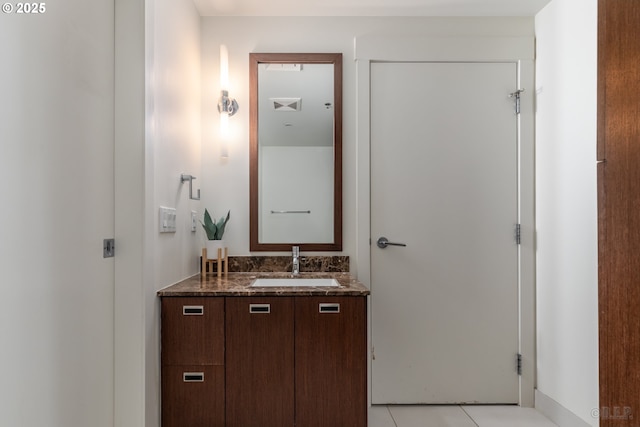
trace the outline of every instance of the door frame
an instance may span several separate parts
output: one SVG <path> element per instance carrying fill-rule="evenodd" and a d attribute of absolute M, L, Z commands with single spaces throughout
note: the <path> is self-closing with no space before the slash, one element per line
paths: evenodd
<path fill-rule="evenodd" d="M 535 323 L 535 261 L 534 122 L 534 58 L 535 50 L 534 37 L 423 37 L 369 35 L 355 38 L 354 53 L 356 65 L 356 92 L 357 110 L 356 114 L 357 144 L 356 150 L 357 176 L 356 193 L 357 197 L 356 260 L 358 279 L 371 289 L 371 240 L 370 132 L 370 107 L 371 62 L 508 62 L 517 64 L 518 74 L 518 89 L 526 89 L 521 98 L 521 112 L 519 116 L 518 154 L 519 222 L 521 226 L 521 243 L 519 247 L 519 309 L 519 351 L 522 356 L 522 374 L 519 378 L 519 405 L 533 408 L 536 372 Z M 369 378 L 371 378 L 371 360 L 369 356 Z M 371 405 L 371 384 L 368 392 Z"/>

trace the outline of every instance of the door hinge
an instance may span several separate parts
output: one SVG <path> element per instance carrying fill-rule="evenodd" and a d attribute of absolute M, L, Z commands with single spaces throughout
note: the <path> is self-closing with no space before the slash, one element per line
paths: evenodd
<path fill-rule="evenodd" d="M 515 239 L 517 244 L 521 244 L 521 224 L 516 224 L 515 229 Z"/>
<path fill-rule="evenodd" d="M 103 258 L 105 258 L 114 257 L 115 253 L 115 240 L 112 238 L 108 239 L 104 239 L 103 242 Z"/>
<path fill-rule="evenodd" d="M 515 113 L 516 115 L 520 114 L 521 109 L 520 104 L 521 98 L 521 94 L 525 91 L 524 87 L 523 89 L 519 89 L 509 95 L 510 98 L 514 98 L 515 102 Z"/>
<path fill-rule="evenodd" d="M 521 354 L 517 354 L 517 364 L 516 362 L 517 373 L 518 375 L 522 375 L 522 356 Z"/>

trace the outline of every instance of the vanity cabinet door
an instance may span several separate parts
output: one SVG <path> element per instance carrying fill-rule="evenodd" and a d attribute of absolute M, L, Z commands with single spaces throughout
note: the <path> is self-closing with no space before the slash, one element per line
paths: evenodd
<path fill-rule="evenodd" d="M 162 366 L 162 427 L 225 427 L 225 400 L 224 381 L 225 377 L 224 366 L 220 365 L 197 365 L 193 366 Z"/>
<path fill-rule="evenodd" d="M 224 298 L 202 297 L 162 297 L 161 302 L 161 332 L 162 340 L 161 353 L 162 365 L 224 365 Z"/>
<path fill-rule="evenodd" d="M 296 297 L 295 306 L 295 355 L 296 413 L 296 425 L 307 427 L 367 427 L 367 402 L 366 297 Z"/>
<path fill-rule="evenodd" d="M 226 297 L 226 427 L 285 427 L 294 425 L 294 302 L 293 297 Z"/>

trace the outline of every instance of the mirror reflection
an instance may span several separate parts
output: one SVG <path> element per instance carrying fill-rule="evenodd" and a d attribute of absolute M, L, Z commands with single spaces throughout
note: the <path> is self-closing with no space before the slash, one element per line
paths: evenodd
<path fill-rule="evenodd" d="M 302 250 L 341 250 L 341 54 L 251 54 L 251 207 L 251 250 L 290 250 L 292 245 L 300 245 Z"/>

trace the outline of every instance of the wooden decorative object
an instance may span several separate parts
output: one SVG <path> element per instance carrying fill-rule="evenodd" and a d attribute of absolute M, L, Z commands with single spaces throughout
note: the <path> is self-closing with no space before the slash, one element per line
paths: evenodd
<path fill-rule="evenodd" d="M 203 278 L 206 277 L 207 265 L 209 268 L 210 272 L 213 272 L 213 265 L 215 261 L 217 264 L 217 277 L 220 278 L 224 272 L 226 276 L 228 273 L 228 247 L 222 248 L 217 248 L 217 258 L 209 258 L 207 253 L 207 249 L 205 248 L 202 249 L 202 254 L 201 275 Z"/>

